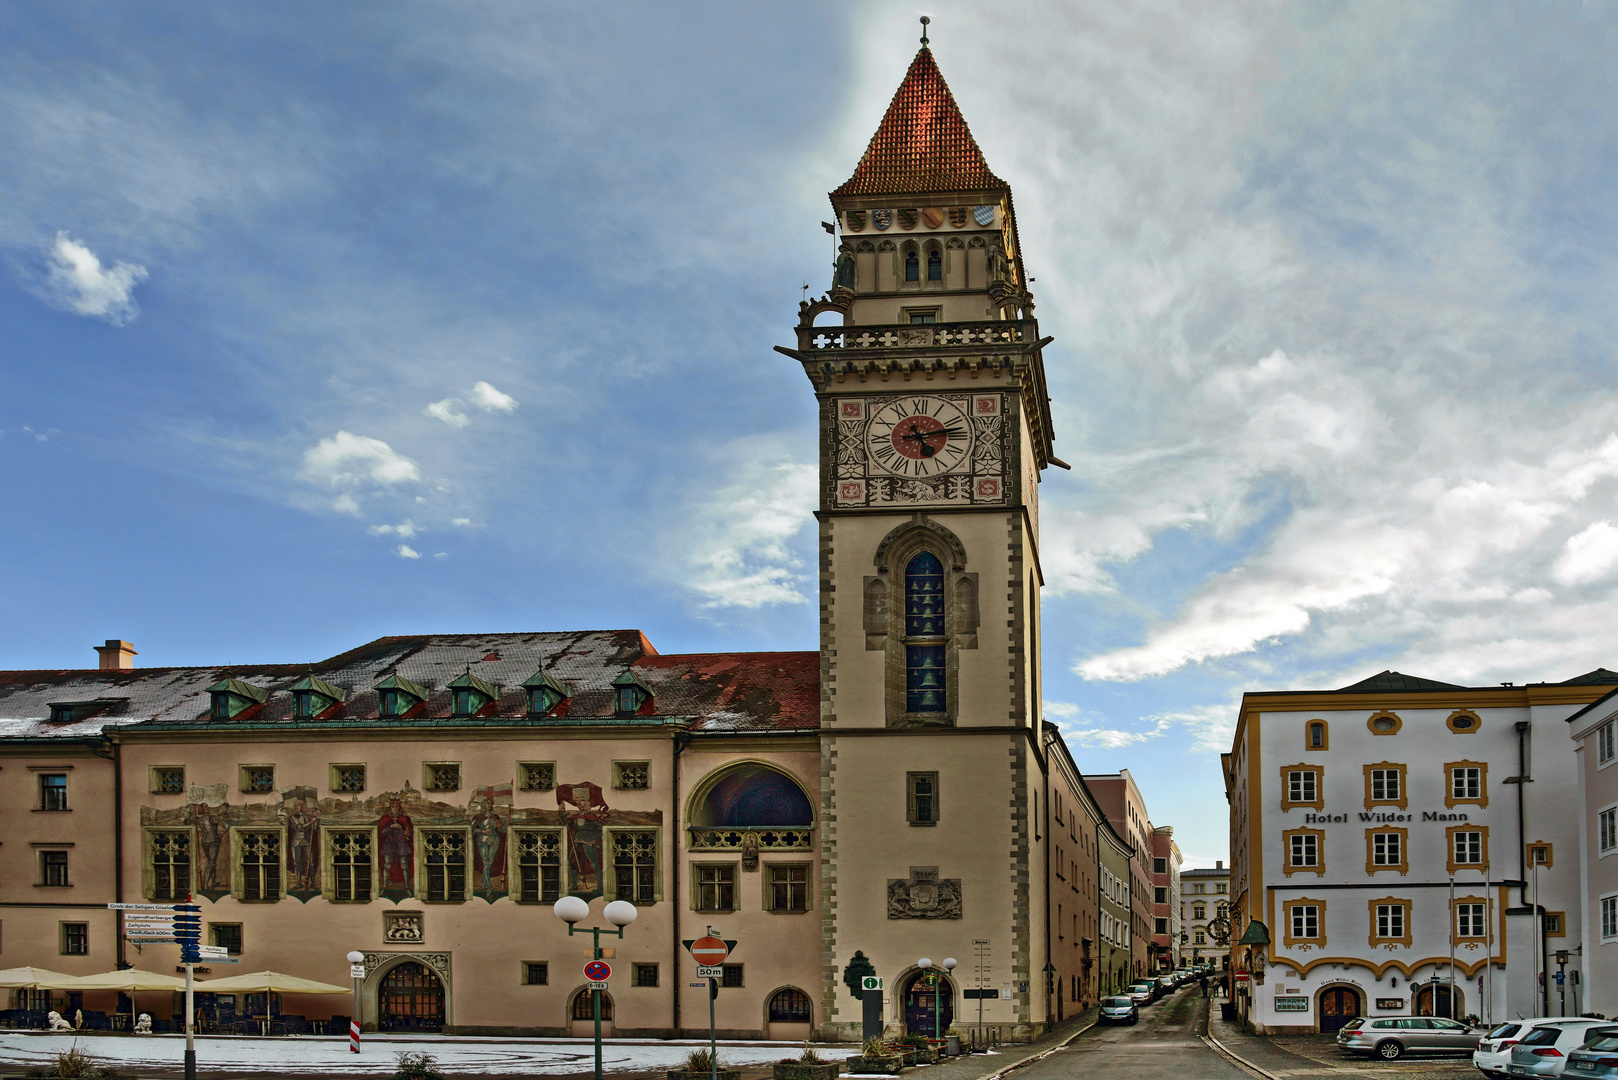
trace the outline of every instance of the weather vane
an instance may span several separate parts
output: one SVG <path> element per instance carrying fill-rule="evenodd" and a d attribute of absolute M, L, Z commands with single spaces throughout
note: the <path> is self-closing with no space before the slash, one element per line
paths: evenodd
<path fill-rule="evenodd" d="M 930 18 L 926 16 L 920 16 L 920 22 L 923 28 L 920 42 L 923 48 L 929 47 L 929 39 L 927 35 L 927 27 L 930 22 Z"/>
<path fill-rule="evenodd" d="M 805 282 L 801 287 L 802 289 L 804 303 L 807 299 L 807 293 L 810 287 L 809 283 Z"/>

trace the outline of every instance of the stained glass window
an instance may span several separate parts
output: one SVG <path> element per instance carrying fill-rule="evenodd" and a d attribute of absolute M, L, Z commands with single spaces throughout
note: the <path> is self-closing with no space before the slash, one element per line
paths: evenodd
<path fill-rule="evenodd" d="M 911 558 L 905 572 L 906 711 L 913 713 L 941 713 L 946 711 L 945 668 L 945 620 L 943 567 L 936 555 L 925 551 Z"/>

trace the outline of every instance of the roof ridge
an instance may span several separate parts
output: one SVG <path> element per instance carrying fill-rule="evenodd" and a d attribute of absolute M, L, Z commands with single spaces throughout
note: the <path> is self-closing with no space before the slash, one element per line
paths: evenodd
<path fill-rule="evenodd" d="M 928 47 L 923 46 L 914 58 L 852 176 L 834 191 L 831 196 L 886 193 L 911 193 L 990 189 L 1009 190 L 1009 186 L 991 171 Z"/>

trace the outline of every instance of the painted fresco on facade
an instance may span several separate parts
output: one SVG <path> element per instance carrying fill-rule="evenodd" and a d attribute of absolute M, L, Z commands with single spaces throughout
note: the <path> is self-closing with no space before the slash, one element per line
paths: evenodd
<path fill-rule="evenodd" d="M 587 899 L 602 895 L 610 868 L 605 840 L 607 827 L 659 828 L 663 813 L 609 809 L 602 786 L 589 782 L 557 785 L 557 809 L 514 806 L 514 781 L 470 788 L 465 805 L 449 804 L 411 786 L 365 798 L 320 797 L 318 789 L 308 786 L 288 787 L 264 802 L 230 803 L 228 784 L 191 786 L 185 806 L 169 809 L 141 807 L 141 824 L 146 827 L 189 827 L 195 831 L 195 893 L 214 901 L 233 894 L 232 830 L 266 829 L 283 835 L 283 894 L 304 902 L 325 893 L 322 833 L 347 829 L 375 830 L 376 896 L 396 903 L 416 897 L 418 831 L 466 828 L 471 842 L 466 893 L 492 903 L 511 895 L 508 879 L 508 838 L 511 828 L 554 829 L 564 835 L 567 892 Z"/>

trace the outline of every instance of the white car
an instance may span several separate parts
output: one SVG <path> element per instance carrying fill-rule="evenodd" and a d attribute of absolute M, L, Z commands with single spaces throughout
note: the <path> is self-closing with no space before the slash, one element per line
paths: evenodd
<path fill-rule="evenodd" d="M 1534 1018 L 1531 1029 L 1510 1049 L 1510 1061 L 1506 1069 L 1508 1077 L 1559 1077 L 1564 1075 L 1568 1053 L 1581 1046 L 1592 1028 L 1612 1026 L 1606 1021 L 1584 1018 L 1548 1021 Z"/>
<path fill-rule="evenodd" d="M 1577 1017 L 1547 1017 L 1543 1018 L 1510 1020 L 1496 1025 L 1480 1041 L 1472 1059 L 1476 1068 L 1488 1077 L 1507 1077 L 1511 1056 L 1511 1048 L 1536 1025 L 1551 1024 L 1588 1019 Z"/>

